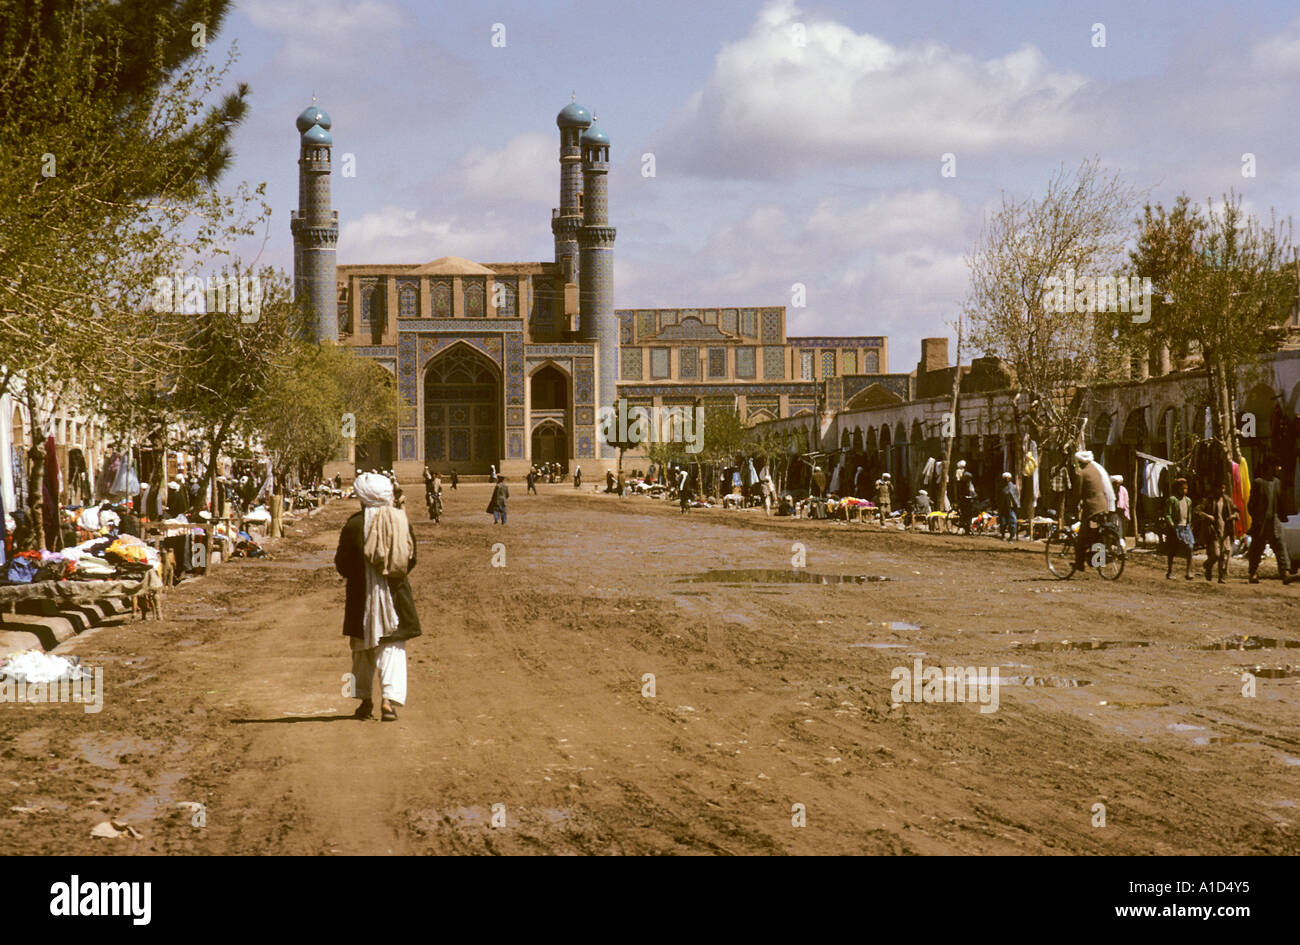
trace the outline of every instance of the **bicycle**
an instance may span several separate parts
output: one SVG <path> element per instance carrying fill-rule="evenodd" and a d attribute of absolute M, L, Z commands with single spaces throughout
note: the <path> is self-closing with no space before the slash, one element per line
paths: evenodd
<path fill-rule="evenodd" d="M 1098 529 L 1098 539 L 1084 555 L 1103 579 L 1116 580 L 1122 575 L 1125 564 L 1125 543 L 1113 524 L 1105 522 Z M 1073 576 L 1076 547 L 1080 523 L 1076 522 L 1071 525 L 1054 528 L 1046 540 L 1045 549 L 1046 564 L 1050 573 L 1059 580 L 1068 580 Z"/>
<path fill-rule="evenodd" d="M 441 493 L 437 492 L 431 492 L 426 494 L 426 502 L 428 509 L 430 519 L 439 524 L 443 510 L 443 502 Z"/>

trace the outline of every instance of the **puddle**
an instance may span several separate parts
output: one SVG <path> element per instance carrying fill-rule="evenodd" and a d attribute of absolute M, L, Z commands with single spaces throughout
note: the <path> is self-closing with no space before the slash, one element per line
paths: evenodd
<path fill-rule="evenodd" d="M 120 818 L 133 823 L 156 819 L 164 814 L 170 814 L 176 805 L 176 787 L 184 778 L 184 773 L 177 771 L 168 771 L 156 777 L 149 794 L 141 799 L 132 807 L 122 811 Z"/>
<path fill-rule="evenodd" d="M 1138 648 L 1150 646 L 1150 642 L 1140 641 L 1043 641 L 1031 643 L 1014 644 L 1013 647 L 1036 651 L 1083 650 L 1100 650 L 1124 648 Z"/>
<path fill-rule="evenodd" d="M 889 624 L 889 629 L 897 631 L 917 631 L 922 629 L 921 625 L 902 621 L 891 621 Z"/>
<path fill-rule="evenodd" d="M 894 649 L 897 648 L 904 648 L 907 644 L 891 643 L 855 643 L 850 645 L 850 648 Z"/>
<path fill-rule="evenodd" d="M 1281 648 L 1300 648 L 1300 641 L 1266 637 L 1252 636 L 1234 638 L 1202 646 L 1202 650 L 1247 650 Z"/>
<path fill-rule="evenodd" d="M 1091 681 L 1087 680 L 1050 676 L 1043 677 L 1029 676 L 1013 676 L 1000 678 L 999 683 L 1006 685 L 1020 685 L 1028 687 L 1061 688 L 1074 688 L 1091 685 Z"/>
<path fill-rule="evenodd" d="M 86 761 L 98 767 L 109 769 L 117 769 L 124 763 L 130 763 L 138 754 L 155 754 L 158 750 L 157 743 L 128 737 L 109 741 L 102 741 L 92 736 L 84 736 L 73 741 L 79 755 Z"/>
<path fill-rule="evenodd" d="M 1300 677 L 1300 671 L 1290 666 L 1282 667 L 1270 667 L 1269 666 L 1243 666 L 1241 668 L 1257 677 L 1271 679 Z"/>
<path fill-rule="evenodd" d="M 832 584 L 859 584 L 889 581 L 887 577 L 879 575 L 833 575 L 807 571 L 803 569 L 736 569 L 732 570 L 710 570 L 692 576 L 679 579 L 678 583 L 767 584 L 783 583 Z"/>
<path fill-rule="evenodd" d="M 1194 731 L 1204 731 L 1205 727 L 1186 723 L 1171 723 L 1166 726 L 1168 730 L 1177 732 Z"/>
<path fill-rule="evenodd" d="M 1192 739 L 1192 744 L 1197 745 L 1223 745 L 1240 743 L 1255 744 L 1260 744 L 1253 739 L 1232 735 L 1210 735 L 1208 736 L 1198 736 Z"/>

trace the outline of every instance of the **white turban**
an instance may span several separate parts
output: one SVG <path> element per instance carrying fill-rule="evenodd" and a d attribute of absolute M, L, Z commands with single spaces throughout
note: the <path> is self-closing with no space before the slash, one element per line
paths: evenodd
<path fill-rule="evenodd" d="M 376 508 L 392 505 L 394 495 L 393 484 L 391 480 L 385 476 L 375 473 L 366 473 L 357 477 L 354 482 L 354 490 L 363 508 Z"/>
<path fill-rule="evenodd" d="M 1092 463 L 1094 460 L 1094 456 L 1092 452 L 1088 450 L 1080 450 L 1074 454 L 1074 458 L 1077 463 L 1088 464 Z"/>

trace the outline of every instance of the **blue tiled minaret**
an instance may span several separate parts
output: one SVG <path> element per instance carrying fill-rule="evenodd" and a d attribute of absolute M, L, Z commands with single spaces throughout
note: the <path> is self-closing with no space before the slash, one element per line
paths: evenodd
<path fill-rule="evenodd" d="M 613 288 L 613 248 L 616 232 L 608 223 L 607 188 L 610 143 L 607 135 L 593 123 L 580 137 L 583 185 L 583 222 L 578 232 L 580 281 L 579 285 L 580 339 L 596 343 L 598 366 L 596 401 L 601 406 L 612 405 L 617 396 L 619 348 L 618 324 L 614 311 Z M 617 450 L 602 441 L 600 445 L 601 458 L 616 458 Z"/>
<path fill-rule="evenodd" d="M 300 134 L 299 185 L 299 210 L 291 215 L 291 230 L 294 242 L 294 281 L 296 298 L 305 300 L 309 335 L 317 342 L 338 340 L 337 285 L 336 273 L 337 213 L 330 206 L 330 181 L 332 138 L 330 133 L 331 121 L 327 113 L 313 104 L 297 116 L 296 127 Z"/>
<path fill-rule="evenodd" d="M 592 119 L 587 109 L 575 103 L 570 103 L 557 116 L 556 123 L 560 130 L 560 164 L 561 168 L 560 205 L 553 213 L 552 226 L 555 243 L 555 262 L 562 276 L 562 283 L 578 284 L 579 260 L 578 230 L 582 223 L 582 213 L 580 197 L 583 188 L 580 139 L 583 131 L 591 125 Z"/>

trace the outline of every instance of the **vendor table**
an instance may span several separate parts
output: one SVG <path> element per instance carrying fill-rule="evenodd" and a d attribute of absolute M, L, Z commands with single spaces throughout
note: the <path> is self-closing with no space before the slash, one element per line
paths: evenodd
<path fill-rule="evenodd" d="M 148 570 L 137 580 L 42 581 L 23 584 L 0 585 L 0 606 L 12 605 L 18 601 L 48 599 L 57 603 L 76 604 L 90 603 L 106 598 L 122 598 L 133 599 L 145 597 L 147 604 L 153 606 L 155 615 L 161 617 L 161 609 L 158 597 L 163 585 L 161 577 L 155 570 Z"/>

